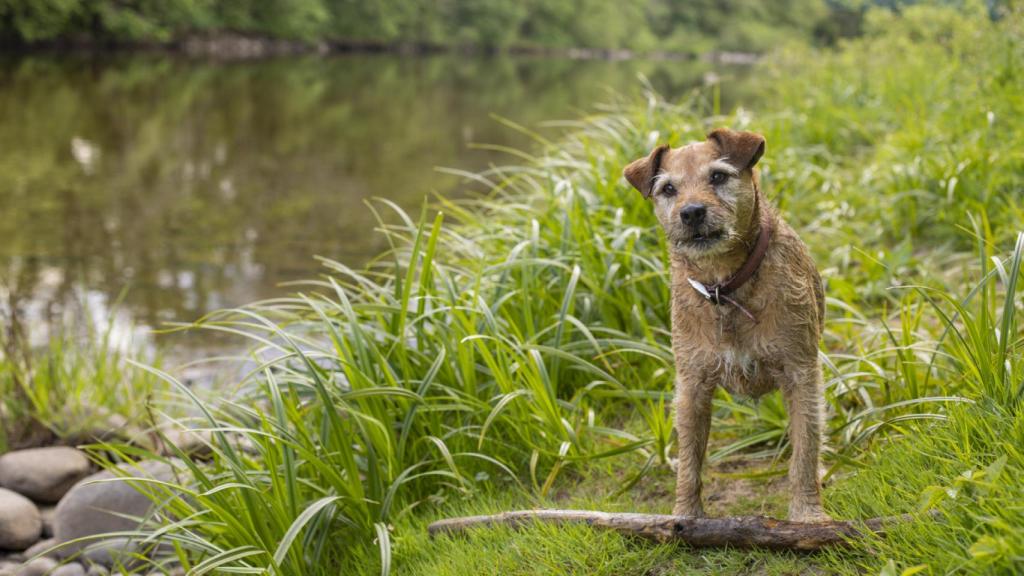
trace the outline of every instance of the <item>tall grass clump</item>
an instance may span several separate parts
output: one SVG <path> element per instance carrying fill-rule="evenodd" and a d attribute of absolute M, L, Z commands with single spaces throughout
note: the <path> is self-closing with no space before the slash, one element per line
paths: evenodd
<path fill-rule="evenodd" d="M 585 461 L 648 448 L 654 443 L 610 425 L 638 388 L 662 392 L 671 384 L 671 356 L 666 347 L 666 293 L 660 243 L 642 203 L 612 202 L 623 190 L 605 157 L 630 134 L 623 118 L 608 116 L 592 120 L 561 148 L 524 166 L 501 168 L 479 175 L 493 190 L 477 203 L 441 203 L 454 224 L 445 226 L 442 214 L 414 221 L 390 204 L 395 223 L 381 225 L 393 248 L 363 272 L 327 261 L 331 274 L 300 295 L 213 314 L 196 323 L 204 329 L 243 334 L 255 343 L 252 372 L 239 398 L 213 406 L 201 404 L 203 426 L 213 433 L 214 460 L 210 466 L 195 466 L 191 497 L 172 503 L 166 513 L 202 527 L 200 539 L 186 539 L 200 565 L 289 574 L 309 573 L 310 566 L 334 566 L 362 543 L 377 542 L 384 567 L 389 563 L 389 523 L 418 506 L 471 493 L 479 482 L 497 480 L 545 495 L 563 471 Z M 663 445 L 650 458 L 665 461 Z"/>
<path fill-rule="evenodd" d="M 541 497 L 594 461 L 630 454 L 642 463 L 618 483 L 627 491 L 652 467 L 667 465 L 673 442 L 668 407 L 674 372 L 669 342 L 666 250 L 648 205 L 620 179 L 621 167 L 659 143 L 684 144 L 721 125 L 764 132 L 771 147 L 763 162 L 764 188 L 806 238 L 827 281 L 829 316 L 822 352 L 829 408 L 830 505 L 838 516 L 856 517 L 938 508 L 947 524 L 924 521 L 907 526 L 887 541 L 826 557 L 836 569 L 859 573 L 928 564 L 936 572 L 1017 567 L 1022 556 L 1020 505 L 1020 325 L 1016 319 L 1021 252 L 1018 200 L 1024 133 L 1014 119 L 1024 112 L 1024 86 L 1016 71 L 1024 59 L 1019 12 L 993 22 L 986 15 L 913 7 L 894 21 L 871 15 L 865 36 L 828 53 L 790 49 L 759 65 L 762 91 L 753 108 L 719 116 L 700 91 L 680 102 L 619 102 L 573 123 L 554 141 L 519 127 L 538 142 L 533 151 L 514 151 L 518 163 L 466 176 L 482 188 L 480 196 L 456 202 L 440 197 L 416 219 L 385 200 L 371 205 L 391 248 L 363 270 L 325 259 L 327 273 L 295 295 L 210 314 L 193 326 L 245 337 L 253 345 L 249 372 L 232 398 L 195 404 L 193 423 L 210 433 L 211 461 L 182 460 L 191 480 L 176 488 L 188 496 L 165 502 L 158 536 L 174 543 L 192 573 L 330 574 L 355 565 L 389 571 L 402 538 L 391 526 L 440 504 L 473 496 L 486 484 Z M 716 399 L 714 461 L 738 457 L 784 462 L 787 418 L 777 395 L 755 404 L 722 394 Z M 168 374 L 149 369 L 188 397 L 192 392 Z"/>
<path fill-rule="evenodd" d="M 148 404 L 161 404 L 167 411 L 174 412 L 167 385 L 157 378 L 138 371 L 128 364 L 129 355 L 139 361 L 143 356 L 141 348 L 129 342 L 115 341 L 113 328 L 99 329 L 82 326 L 83 330 L 58 328 L 45 347 L 33 347 L 12 305 L 0 307 L 0 452 L 54 442 L 92 442 L 97 432 L 111 438 L 134 430 L 140 433 L 147 425 L 144 407 Z M 149 363 L 159 362 L 159 355 L 151 354 L 145 357 Z"/>
<path fill-rule="evenodd" d="M 830 563 L 847 573 L 878 570 L 880 559 L 891 572 L 929 570 L 933 573 L 1012 574 L 1020 571 L 1024 548 L 1021 529 L 1024 524 L 1024 475 L 1024 342 L 1017 323 L 1024 238 L 1020 233 L 1009 258 L 993 260 L 995 268 L 959 298 L 942 292 L 927 299 L 943 329 L 942 363 L 948 365 L 951 384 L 976 401 L 955 405 L 941 422 L 918 422 L 907 429 L 907 441 L 889 444 L 868 455 L 864 471 L 839 485 L 832 493 L 832 503 L 844 516 L 861 517 L 894 509 L 934 513 L 938 519 L 900 527 L 887 536 L 860 543 L 856 555 L 830 553 Z"/>

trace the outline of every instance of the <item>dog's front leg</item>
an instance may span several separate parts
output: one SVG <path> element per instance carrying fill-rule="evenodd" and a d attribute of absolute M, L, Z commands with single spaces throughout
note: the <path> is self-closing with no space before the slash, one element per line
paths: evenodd
<path fill-rule="evenodd" d="M 789 435 L 792 448 L 789 475 L 791 490 L 791 499 L 788 519 L 802 522 L 817 522 L 831 520 L 822 508 L 819 475 L 819 454 L 821 442 L 821 423 L 822 419 L 821 404 L 821 368 L 815 357 L 814 362 L 786 369 L 782 389 L 790 419 Z"/>
<path fill-rule="evenodd" d="M 711 419 L 711 401 L 715 385 L 709 385 L 699 374 L 680 371 L 676 380 L 675 405 L 675 422 L 677 433 L 678 455 L 676 499 L 672 514 L 701 518 L 704 514 L 701 497 L 701 471 L 707 445 Z"/>

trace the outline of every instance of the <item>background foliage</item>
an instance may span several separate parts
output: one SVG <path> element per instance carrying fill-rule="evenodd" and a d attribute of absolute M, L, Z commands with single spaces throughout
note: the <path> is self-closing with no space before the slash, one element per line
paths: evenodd
<path fill-rule="evenodd" d="M 727 0 L 645 0 L 631 3 L 608 0 L 528 0 L 513 2 L 502 0 L 113 0 L 0 0 L 0 39 L 20 44 L 51 40 L 117 42 L 169 42 L 195 33 L 230 32 L 290 39 L 399 44 L 475 45 L 493 48 L 520 47 L 628 49 L 702 53 L 712 49 L 757 52 L 794 38 L 828 43 L 859 32 L 868 0 Z M 875 0 L 877 4 L 900 10 L 907 2 Z"/>

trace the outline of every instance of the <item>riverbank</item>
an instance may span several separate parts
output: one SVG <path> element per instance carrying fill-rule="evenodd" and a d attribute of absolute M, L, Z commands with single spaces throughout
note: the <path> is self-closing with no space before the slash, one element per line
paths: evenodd
<path fill-rule="evenodd" d="M 417 52 L 441 49 L 484 51 L 522 50 L 592 58 L 622 57 L 627 53 L 701 54 L 724 51 L 760 53 L 791 41 L 833 43 L 841 36 L 856 35 L 866 8 L 846 8 L 819 0 L 776 0 L 769 5 L 756 0 L 745 0 L 729 5 L 668 5 L 654 1 L 623 4 L 601 0 L 552 0 L 534 3 L 481 2 L 476 0 L 423 1 L 371 4 L 322 0 L 226 0 L 219 2 L 168 0 L 152 4 L 136 4 L 110 0 L 63 0 L 40 9 L 27 4 L 0 5 L 0 43 L 10 46 L 52 43 L 118 45 L 190 45 L 203 51 L 215 50 L 218 54 L 327 49 L 394 49 Z"/>
<path fill-rule="evenodd" d="M 163 42 L 104 42 L 84 39 L 41 42 L 9 46 L 8 53 L 34 54 L 59 53 L 63 54 L 130 53 L 134 52 L 176 54 L 194 58 L 205 58 L 221 60 L 244 60 L 303 54 L 394 54 L 409 55 L 454 54 L 473 57 L 505 55 L 544 58 L 560 58 L 576 60 L 607 60 L 616 61 L 638 59 L 658 61 L 701 61 L 737 65 L 755 64 L 760 55 L 752 52 L 724 51 L 689 52 L 653 50 L 649 51 L 579 47 L 548 47 L 536 45 L 514 45 L 502 47 L 493 47 L 477 44 L 448 44 L 424 42 L 344 41 L 313 41 L 293 40 L 257 35 L 222 32 L 220 33 L 187 35 L 179 39 Z"/>

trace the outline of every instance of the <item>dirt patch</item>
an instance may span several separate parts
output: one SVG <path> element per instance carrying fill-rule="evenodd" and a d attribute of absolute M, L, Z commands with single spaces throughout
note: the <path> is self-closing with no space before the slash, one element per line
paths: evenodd
<path fill-rule="evenodd" d="M 769 461 L 738 459 L 713 466 L 705 474 L 704 494 L 706 511 L 709 515 L 716 516 L 757 514 L 782 518 L 786 517 L 788 502 L 788 482 L 783 470 Z"/>
<path fill-rule="evenodd" d="M 716 464 L 705 469 L 703 494 L 706 512 L 712 516 L 747 515 L 763 515 L 785 518 L 788 504 L 788 482 L 782 469 L 770 461 L 738 458 L 725 462 Z M 659 467 L 642 480 L 628 494 L 640 509 L 669 513 L 674 499 L 675 487 L 675 472 L 666 467 Z"/>

